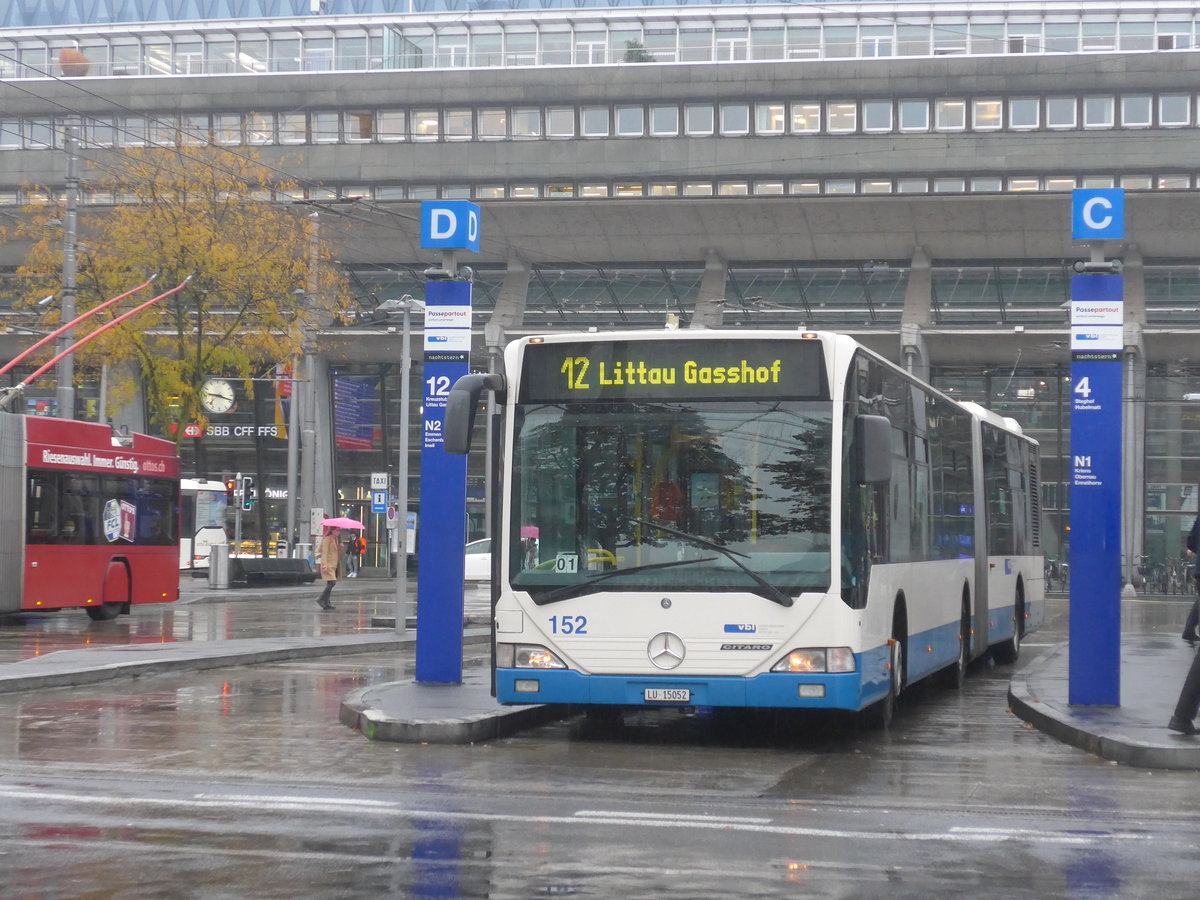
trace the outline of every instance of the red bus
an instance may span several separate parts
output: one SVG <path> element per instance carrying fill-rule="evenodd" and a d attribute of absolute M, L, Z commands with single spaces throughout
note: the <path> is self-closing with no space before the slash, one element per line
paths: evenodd
<path fill-rule="evenodd" d="M 0 533 L 6 537 L 0 550 L 0 613 L 82 607 L 93 620 L 106 620 L 128 612 L 132 603 L 174 602 L 179 596 L 179 555 L 180 463 L 174 442 L 138 434 L 118 438 L 107 425 L 54 418 L 0 413 Z"/>

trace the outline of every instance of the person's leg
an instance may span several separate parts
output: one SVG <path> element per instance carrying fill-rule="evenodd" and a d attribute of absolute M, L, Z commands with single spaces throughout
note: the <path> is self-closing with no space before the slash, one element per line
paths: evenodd
<path fill-rule="evenodd" d="M 318 605 L 325 609 L 333 609 L 332 605 L 330 601 L 330 595 L 335 581 L 326 581 L 324 590 L 317 600 Z"/>
<path fill-rule="evenodd" d="M 1192 604 L 1190 609 L 1183 629 L 1182 638 L 1188 641 L 1197 641 L 1200 637 L 1197 633 L 1197 627 L 1200 622 L 1200 594 Z"/>
<path fill-rule="evenodd" d="M 1193 721 L 1200 706 L 1200 652 L 1194 657 L 1181 690 L 1175 710 L 1168 727 L 1173 730 L 1186 734 L 1195 734 L 1196 730 Z"/>

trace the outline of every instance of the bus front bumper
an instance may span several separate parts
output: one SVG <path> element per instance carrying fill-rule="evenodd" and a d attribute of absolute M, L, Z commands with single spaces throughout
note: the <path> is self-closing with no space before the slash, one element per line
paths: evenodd
<path fill-rule="evenodd" d="M 654 706 L 694 706 L 857 710 L 883 698 L 888 687 L 887 681 L 865 682 L 860 671 L 843 674 L 808 674 L 766 673 L 751 677 L 691 677 L 588 675 L 573 670 L 541 670 L 502 668 L 496 669 L 496 696 L 499 703 L 514 704 L 547 703 L 585 705 Z"/>

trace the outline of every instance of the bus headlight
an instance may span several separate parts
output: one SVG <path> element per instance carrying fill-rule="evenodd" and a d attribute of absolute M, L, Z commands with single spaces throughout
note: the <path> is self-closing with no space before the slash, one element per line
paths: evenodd
<path fill-rule="evenodd" d="M 539 645 L 507 644 L 499 643 L 496 648 L 496 667 L 505 668 L 554 669 L 566 669 L 566 665 L 558 656 L 544 647 Z"/>
<path fill-rule="evenodd" d="M 800 674 L 809 673 L 846 673 L 855 671 L 855 661 L 853 652 L 847 647 L 836 647 L 832 648 L 805 648 L 792 650 L 771 669 L 772 672 Z"/>

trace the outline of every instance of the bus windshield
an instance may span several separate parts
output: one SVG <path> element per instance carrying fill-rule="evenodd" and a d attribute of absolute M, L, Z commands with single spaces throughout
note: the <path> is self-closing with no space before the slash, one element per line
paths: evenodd
<path fill-rule="evenodd" d="M 542 604 L 599 591 L 697 590 L 756 593 L 787 606 L 799 591 L 830 588 L 831 404 L 827 401 L 746 401 L 686 403 L 622 401 L 522 405 L 517 412 L 511 533 L 510 583 Z"/>

